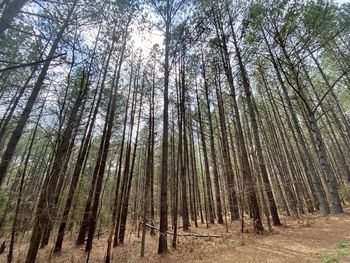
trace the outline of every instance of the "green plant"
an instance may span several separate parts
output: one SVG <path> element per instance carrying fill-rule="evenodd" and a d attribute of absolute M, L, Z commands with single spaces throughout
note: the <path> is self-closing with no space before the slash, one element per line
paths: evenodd
<path fill-rule="evenodd" d="M 335 245 L 339 248 L 350 248 L 350 242 L 340 242 L 342 243 L 338 243 Z"/>
<path fill-rule="evenodd" d="M 340 242 L 342 243 L 337 243 L 336 246 L 338 249 L 335 254 L 324 256 L 322 259 L 322 263 L 335 263 L 338 261 L 339 257 L 345 256 L 349 254 L 350 252 L 350 242 Z"/>
<path fill-rule="evenodd" d="M 322 259 L 322 263 L 336 263 L 338 259 L 338 256 L 336 255 L 327 255 L 329 256 L 324 256 Z"/>
<path fill-rule="evenodd" d="M 337 250 L 337 254 L 341 256 L 345 256 L 349 254 L 349 250 L 346 248 L 342 248 L 344 249 L 339 249 Z"/>

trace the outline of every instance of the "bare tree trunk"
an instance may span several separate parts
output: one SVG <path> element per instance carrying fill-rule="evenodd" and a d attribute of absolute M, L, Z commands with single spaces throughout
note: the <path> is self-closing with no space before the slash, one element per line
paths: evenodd
<path fill-rule="evenodd" d="M 136 109 L 138 84 L 140 72 L 140 63 L 137 67 L 136 73 L 134 77 L 132 85 L 133 85 L 133 93 L 131 102 L 130 123 L 130 127 L 125 156 L 123 176 L 122 184 L 121 185 L 120 194 L 117 213 L 116 216 L 116 223 L 114 231 L 114 246 L 119 243 L 119 236 L 121 224 L 122 211 L 124 206 L 124 202 L 127 192 L 127 187 L 131 166 L 131 154 L 133 129 L 134 129 Z"/>
<path fill-rule="evenodd" d="M 277 79 L 280 84 L 290 112 L 292 120 L 299 143 L 302 147 L 303 153 L 306 157 L 304 167 L 306 175 L 310 174 L 312 182 L 314 187 L 324 215 L 329 214 L 329 207 L 325 195 L 323 191 L 322 184 L 319 177 L 316 173 L 313 167 L 313 163 L 311 155 L 306 146 L 306 143 L 302 134 L 301 128 L 292 103 L 284 83 L 279 69 L 269 43 L 268 42 L 264 31 L 263 29 L 263 34 L 266 46 L 267 46 L 271 59 L 274 68 L 276 73 Z M 264 76 L 263 79 L 264 82 Z M 301 159 L 304 160 L 304 158 Z"/>
<path fill-rule="evenodd" d="M 214 132 L 210 107 L 209 92 L 207 80 L 206 75 L 206 70 L 204 62 L 204 58 L 202 54 L 202 65 L 203 63 L 202 69 L 203 73 L 202 73 L 204 81 L 205 96 L 206 100 L 206 105 L 209 124 L 210 145 L 211 155 L 211 159 L 213 166 L 214 181 L 215 189 L 215 194 L 217 209 L 218 223 L 223 225 L 222 208 L 220 193 L 219 177 L 218 173 L 217 160 L 215 145 L 214 140 Z"/>
<path fill-rule="evenodd" d="M 4 33 L 10 26 L 14 19 L 18 14 L 23 6 L 25 5 L 28 0 L 13 0 L 6 6 L 0 18 L 0 37 L 2 37 Z"/>
<path fill-rule="evenodd" d="M 2 158 L 0 165 L 0 186 L 2 185 L 5 175 L 14 153 L 19 140 L 23 132 L 23 130 L 29 117 L 35 102 L 38 96 L 41 89 L 51 63 L 51 60 L 46 60 L 36 82 L 29 98 L 17 124 L 15 129 L 12 134 Z M 73 13 L 78 0 L 75 0 L 72 6 L 69 11 L 64 23 L 57 34 L 54 42 L 52 46 L 48 55 L 48 59 L 49 58 L 53 57 L 58 47 L 59 42 L 60 42 L 67 27 L 71 17 Z"/>
<path fill-rule="evenodd" d="M 142 83 L 141 95 L 140 100 L 140 106 L 138 114 L 138 122 L 136 131 L 136 135 L 134 148 L 132 156 L 131 166 L 128 178 L 126 193 L 124 199 L 122 208 L 121 212 L 121 216 L 120 229 L 118 239 L 119 237 L 119 243 L 123 243 L 124 241 L 128 211 L 129 200 L 132 182 L 136 157 L 136 152 L 138 144 L 139 133 L 142 108 L 144 85 L 144 83 Z"/>
<path fill-rule="evenodd" d="M 216 71 L 215 76 L 216 80 L 215 81 L 217 101 L 218 101 L 219 117 L 220 130 L 221 134 L 222 151 L 224 166 L 223 166 L 226 183 L 229 200 L 229 206 L 231 214 L 231 220 L 238 220 L 239 216 L 238 206 L 236 193 L 233 182 L 233 175 L 234 177 L 231 159 L 229 149 L 228 141 L 226 120 L 224 112 L 224 107 L 222 98 L 221 85 L 219 78 L 220 78 L 220 74 Z"/>
<path fill-rule="evenodd" d="M 170 1 L 166 0 L 166 5 L 165 46 L 164 69 L 164 87 L 163 98 L 164 102 L 163 117 L 163 134 L 161 170 L 161 178 L 160 201 L 160 231 L 158 249 L 158 254 L 165 254 L 168 252 L 167 243 L 168 215 L 167 193 L 168 179 L 168 136 L 169 122 L 168 118 L 169 90 L 169 77 L 170 69 L 169 64 L 170 26 L 171 22 Z"/>
<path fill-rule="evenodd" d="M 253 134 L 254 141 L 255 143 L 260 172 L 261 176 L 263 180 L 268 200 L 272 218 L 273 224 L 277 226 L 281 225 L 275 200 L 271 189 L 271 185 L 269 180 L 265 163 L 261 144 L 260 140 L 259 133 L 254 106 L 255 103 L 253 98 L 249 80 L 242 58 L 240 49 L 237 42 L 235 33 L 234 31 L 232 18 L 229 13 L 231 31 L 235 48 L 237 58 L 246 98 L 248 106 L 248 108 Z M 249 192 L 253 189 L 248 189 Z"/>
<path fill-rule="evenodd" d="M 175 122 L 174 109 L 172 112 L 172 129 L 171 140 L 172 156 L 172 160 L 173 164 L 172 164 L 173 194 L 173 209 L 172 213 L 173 227 L 173 235 L 172 246 L 175 250 L 177 246 L 177 241 L 178 219 L 178 182 L 179 160 L 179 154 L 176 154 L 175 139 Z M 179 147 L 178 147 L 178 153 L 179 151 Z"/>
<path fill-rule="evenodd" d="M 38 65 L 36 65 L 33 69 L 30 75 L 27 79 L 26 81 L 21 88 L 11 104 L 11 106 L 9 109 L 8 113 L 3 116 L 5 117 L 1 120 L 0 125 L 0 146 L 2 142 L 3 141 L 6 130 L 8 127 L 10 121 L 19 103 L 19 102 L 23 95 L 26 90 L 29 83 L 33 77 L 38 67 Z"/>
<path fill-rule="evenodd" d="M 210 197 L 212 192 L 211 189 L 211 181 L 210 176 L 209 163 L 207 151 L 206 140 L 204 130 L 203 123 L 201 115 L 201 111 L 198 93 L 197 89 L 196 88 L 197 104 L 197 108 L 199 125 L 203 152 L 204 160 L 204 164 L 206 179 L 208 203 L 209 215 L 209 219 L 211 224 L 214 224 L 214 216 L 212 204 L 211 199 Z"/>
<path fill-rule="evenodd" d="M 179 94 L 178 98 L 179 102 L 179 108 L 178 113 L 179 117 L 179 147 L 180 169 L 181 186 L 182 204 L 182 214 L 183 228 L 186 232 L 189 228 L 189 217 L 187 199 L 187 184 L 186 180 L 187 174 L 187 146 L 186 129 L 185 124 L 186 126 L 185 107 L 185 94 L 186 90 L 185 85 L 185 77 L 184 66 L 181 62 L 179 72 L 178 92 Z"/>
<path fill-rule="evenodd" d="M 99 91 L 96 89 L 93 100 L 90 113 L 89 114 L 89 120 L 86 125 L 84 138 L 79 150 L 78 157 L 74 169 L 71 182 L 63 212 L 61 220 L 55 245 L 54 251 L 57 252 L 61 251 L 64 238 L 64 234 L 71 206 L 73 202 L 74 196 L 78 183 L 81 173 L 83 169 L 84 163 L 88 156 L 91 144 L 92 133 L 94 125 L 102 98 L 103 91 L 104 86 L 102 85 Z M 98 93 L 98 96 L 95 108 L 94 109 L 94 105 L 97 93 Z M 87 79 L 86 85 L 88 85 L 90 72 Z"/>
<path fill-rule="evenodd" d="M 91 207 L 92 200 L 96 183 L 97 177 L 97 173 L 94 172 L 93 175 L 91 182 L 87 200 L 86 199 L 85 206 L 83 216 L 79 230 L 78 236 L 76 242 L 77 245 L 81 245 L 85 243 L 85 238 L 89 225 L 89 215 Z M 114 39 L 109 50 L 103 75 L 101 82 L 101 88 L 100 95 L 98 96 L 102 96 L 104 88 L 105 88 L 105 83 L 108 71 L 108 66 L 109 66 L 112 53 L 114 51 L 114 47 L 116 39 L 112 38 Z M 101 160 L 101 156 L 99 154 L 96 163 L 99 164 Z M 95 110 L 94 115 L 98 116 L 97 115 L 98 111 L 98 106 Z M 115 28 L 114 26 L 113 33 L 111 34 L 115 34 Z M 100 98 L 102 101 L 102 97 Z M 91 129 L 93 128 L 92 126 Z"/>
<path fill-rule="evenodd" d="M 110 143 L 110 139 L 112 134 L 112 129 L 114 121 L 116 109 L 117 97 L 117 92 L 118 88 L 122 64 L 123 62 L 128 32 L 127 28 L 124 38 L 124 42 L 121 48 L 118 64 L 117 63 L 116 67 L 112 82 L 111 94 L 109 110 L 107 114 L 105 123 L 106 127 L 105 131 L 105 135 L 101 141 L 100 150 L 101 158 L 101 162 L 96 164 L 95 170 L 97 174 L 98 172 L 93 203 L 91 209 L 91 213 L 89 219 L 89 227 L 88 236 L 85 248 L 85 252 L 86 251 L 90 252 L 92 248 L 92 244 L 96 227 L 97 219 L 97 215 L 100 198 L 101 189 L 103 181 L 105 166 L 106 166 L 108 151 Z"/>
<path fill-rule="evenodd" d="M 114 225 L 113 226 L 111 230 L 111 235 L 113 235 L 113 230 L 115 235 L 114 239 L 113 244 L 114 247 L 118 245 L 118 241 L 117 234 L 119 230 L 119 223 L 117 219 L 119 216 L 118 210 L 119 212 L 120 210 L 119 202 L 120 200 L 119 192 L 120 191 L 122 195 L 122 190 L 119 190 L 121 181 L 122 173 L 122 167 L 124 152 L 124 148 L 126 132 L 127 123 L 129 111 L 129 103 L 131 91 L 132 83 L 134 76 L 134 69 L 132 64 L 130 75 L 130 78 L 127 98 L 126 103 L 124 119 L 123 124 L 123 128 L 121 145 L 119 159 L 118 168 L 116 172 L 116 178 L 117 176 L 116 185 L 114 203 L 112 214 L 112 220 Z"/>
<path fill-rule="evenodd" d="M 78 96 L 71 111 L 67 125 L 63 133 L 62 137 L 58 142 L 56 153 L 52 161 L 52 166 L 50 172 L 48 173 L 43 185 L 37 206 L 36 217 L 28 251 L 26 261 L 28 263 L 35 261 L 36 256 L 42 236 L 47 226 L 53 218 L 52 218 L 56 213 L 56 205 L 55 203 L 60 192 L 56 191 L 58 182 L 61 176 L 63 176 L 62 171 L 62 164 L 66 158 L 68 149 L 70 145 L 70 139 L 79 122 L 78 114 L 78 110 L 86 94 L 86 91 L 84 86 L 85 76 L 84 72 L 83 75 Z"/>
<path fill-rule="evenodd" d="M 11 263 L 13 258 L 13 249 L 15 240 L 15 236 L 16 236 L 19 223 L 19 219 L 18 219 L 22 198 L 23 187 L 25 182 L 25 178 L 27 171 L 30 155 L 31 157 L 32 150 L 37 132 L 39 124 L 40 119 L 41 119 L 45 103 L 45 101 L 44 101 L 41 108 L 38 118 L 31 137 L 31 141 L 29 146 L 27 155 L 25 160 L 23 169 L 21 175 L 19 190 L 18 195 L 13 223 L 11 231 L 11 238 L 9 248 L 9 252 L 7 258 L 7 263 Z"/>
<path fill-rule="evenodd" d="M 301 83 L 297 73 L 289 55 L 283 42 L 279 32 L 276 33 L 278 42 L 282 50 L 290 69 L 291 69 L 292 77 L 295 83 L 298 90 L 297 94 L 302 102 L 307 116 L 308 129 L 311 136 L 313 137 L 316 144 L 316 151 L 321 168 L 326 178 L 326 180 L 334 214 L 338 214 L 343 212 L 341 202 L 336 183 L 335 176 L 330 166 L 330 164 L 327 158 L 326 150 L 322 135 L 319 128 L 315 114 L 317 109 L 312 109 L 303 90 L 303 87 Z M 288 77 L 283 69 L 284 68 L 280 65 L 283 73 L 288 80 Z M 295 92 L 297 90 L 290 81 L 289 83 Z"/>
<path fill-rule="evenodd" d="M 151 177 L 153 162 L 153 154 L 152 150 L 153 146 L 153 139 L 154 135 L 153 130 L 153 107 L 154 91 L 154 87 L 152 87 L 150 102 L 149 115 L 148 139 L 147 148 L 147 157 L 146 168 L 145 185 L 144 190 L 143 209 L 142 222 L 143 220 L 142 230 L 141 249 L 140 256 L 142 257 L 144 256 L 145 246 L 146 229 L 147 215 L 148 209 L 150 202 L 149 198 L 151 182 Z"/>

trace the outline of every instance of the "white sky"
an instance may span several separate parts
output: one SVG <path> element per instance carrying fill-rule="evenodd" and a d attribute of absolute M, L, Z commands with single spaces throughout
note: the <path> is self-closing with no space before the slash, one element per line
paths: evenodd
<path fill-rule="evenodd" d="M 131 38 L 131 39 L 134 45 L 134 49 L 136 50 L 136 49 L 140 48 L 143 50 L 144 54 L 148 54 L 149 52 L 155 44 L 157 44 L 162 47 L 164 38 L 163 36 L 163 32 L 160 31 L 156 29 L 152 29 L 151 31 L 147 30 L 146 30 L 142 32 L 136 28 L 135 27 Z M 335 3 L 341 4 L 346 3 L 350 3 L 350 0 L 335 0 Z"/>
<path fill-rule="evenodd" d="M 140 31 L 135 28 L 133 32 L 131 37 L 131 41 L 133 42 L 135 50 L 139 48 L 143 50 L 144 54 L 146 54 L 147 55 L 154 45 L 157 44 L 162 47 L 164 36 L 163 38 L 164 33 L 158 30 L 154 29 L 150 30 L 152 31 L 147 30 L 143 31 Z"/>

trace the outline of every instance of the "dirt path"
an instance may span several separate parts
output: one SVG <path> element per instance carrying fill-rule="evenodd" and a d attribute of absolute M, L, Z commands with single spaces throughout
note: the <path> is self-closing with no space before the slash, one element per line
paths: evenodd
<path fill-rule="evenodd" d="M 249 237 L 244 246 L 238 246 L 231 250 L 223 250 L 218 253 L 213 252 L 212 256 L 217 257 L 218 262 L 232 262 L 233 257 L 235 262 L 321 262 L 323 256 L 332 255 L 336 249 L 336 243 L 350 242 L 350 215 L 345 215 L 327 219 L 312 220 L 309 222 L 301 222 L 284 229 L 282 228 L 275 230 L 274 234 L 266 236 L 253 238 Z M 207 262 L 214 262 L 209 259 Z M 207 255 L 209 256 L 210 252 Z"/>
<path fill-rule="evenodd" d="M 224 226 L 214 226 L 207 230 L 204 225 L 196 229 L 192 228 L 193 233 L 219 234 L 225 233 L 222 238 L 204 238 L 180 237 L 177 250 L 171 250 L 168 256 L 157 256 L 157 249 L 158 236 L 147 236 L 146 255 L 142 260 L 139 256 L 140 242 L 134 233 L 127 236 L 125 245 L 119 246 L 113 250 L 113 262 L 235 262 L 240 263 L 257 262 L 261 263 L 274 262 L 293 262 L 297 263 L 308 262 L 322 262 L 326 256 L 332 257 L 337 251 L 336 243 L 350 242 L 350 217 L 349 208 L 343 215 L 324 218 L 319 216 L 310 216 L 301 220 L 285 219 L 283 227 L 274 227 L 274 231 L 260 236 L 249 233 L 241 235 L 238 230 L 238 221 L 229 225 L 230 232 L 226 235 Z M 50 262 L 54 263 L 63 262 L 79 263 L 86 262 L 86 255 L 82 248 L 75 247 L 73 243 L 65 243 L 62 254 L 52 256 Z M 106 245 L 106 238 L 102 237 L 95 241 L 89 262 L 103 262 Z M 39 263 L 49 262 L 50 247 L 40 251 L 38 258 Z M 25 257 L 26 245 L 21 245 L 19 255 L 17 252 L 16 262 L 23 262 Z M 350 256 L 341 256 L 338 262 L 350 262 Z M 6 253 L 0 256 L 0 262 L 6 262 Z"/>

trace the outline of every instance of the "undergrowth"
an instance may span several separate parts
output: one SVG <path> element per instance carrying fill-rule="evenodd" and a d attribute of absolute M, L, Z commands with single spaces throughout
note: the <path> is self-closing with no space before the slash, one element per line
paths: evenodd
<path fill-rule="evenodd" d="M 338 243 L 336 244 L 337 250 L 333 254 L 322 257 L 322 263 L 336 263 L 342 257 L 350 254 L 350 242 L 341 242 L 343 243 Z"/>

